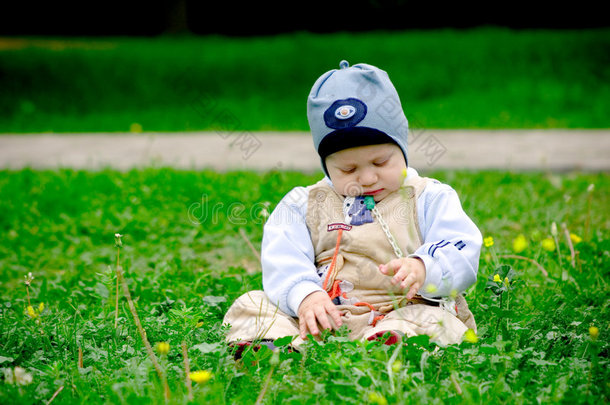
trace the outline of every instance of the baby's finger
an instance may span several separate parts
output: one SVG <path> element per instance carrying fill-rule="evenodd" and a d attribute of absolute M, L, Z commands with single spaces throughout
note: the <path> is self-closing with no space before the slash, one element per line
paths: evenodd
<path fill-rule="evenodd" d="M 399 269 L 396 272 L 391 281 L 393 285 L 395 285 L 404 281 L 410 274 L 410 272 L 408 267 L 404 262 Z"/>
<path fill-rule="evenodd" d="M 306 339 L 307 337 L 307 326 L 306 322 L 304 318 L 302 318 L 302 319 L 299 323 L 300 336 L 302 339 Z"/>
<path fill-rule="evenodd" d="M 330 317 L 337 329 L 342 325 L 341 314 L 333 303 L 331 302 L 327 308 L 328 316 Z"/>
<path fill-rule="evenodd" d="M 310 333 L 315 336 L 319 335 L 320 331 L 318 327 L 317 321 L 315 317 L 316 316 L 311 315 L 313 316 L 307 319 L 307 326 Z"/>
<path fill-rule="evenodd" d="M 407 299 L 412 299 L 418 292 L 421 287 L 420 283 L 416 282 L 411 285 L 411 286 L 408 293 L 406 295 Z"/>
<path fill-rule="evenodd" d="M 316 310 L 316 315 L 317 321 L 323 329 L 331 329 L 332 327 L 327 314 L 326 309 L 325 307 L 321 307 Z"/>
<path fill-rule="evenodd" d="M 314 336 L 319 334 L 319 330 L 317 326 L 317 322 L 313 311 L 308 311 L 300 324 L 301 332 L 301 336 L 304 340 L 307 336 L 308 332 Z"/>
<path fill-rule="evenodd" d="M 386 264 L 382 264 L 378 267 L 381 273 L 386 275 L 391 276 L 395 275 L 398 270 L 401 266 L 402 265 L 402 261 L 398 259 L 394 259 L 392 260 Z"/>
<path fill-rule="evenodd" d="M 416 278 L 414 273 L 410 272 L 411 273 L 407 274 L 400 284 L 400 287 L 404 289 L 408 289 L 412 286 L 415 281 L 415 277 Z"/>

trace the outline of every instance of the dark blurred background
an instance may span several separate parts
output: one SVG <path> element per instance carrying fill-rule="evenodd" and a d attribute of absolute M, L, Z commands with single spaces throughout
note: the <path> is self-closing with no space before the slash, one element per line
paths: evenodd
<path fill-rule="evenodd" d="M 434 1 L 380 0 L 298 1 L 268 2 L 235 0 L 213 2 L 192 0 L 80 1 L 13 1 L 2 1 L 0 8 L 0 35 L 54 35 L 107 36 L 111 35 L 152 36 L 163 34 L 216 34 L 232 36 L 267 35 L 297 31 L 324 32 L 349 31 L 454 28 L 467 28 L 490 25 L 512 28 L 570 29 L 608 27 L 607 13 L 602 11 L 602 2 L 572 2 L 561 5 L 558 1 L 551 4 L 521 1 L 488 2 L 484 5 L 466 4 L 462 2 L 445 3 Z"/>

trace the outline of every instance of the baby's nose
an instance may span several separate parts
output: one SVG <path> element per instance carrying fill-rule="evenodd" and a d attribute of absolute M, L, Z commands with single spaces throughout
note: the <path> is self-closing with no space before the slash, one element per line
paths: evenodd
<path fill-rule="evenodd" d="M 374 185 L 377 181 L 377 177 L 376 173 L 372 170 L 366 170 L 362 172 L 359 180 L 363 187 Z"/>

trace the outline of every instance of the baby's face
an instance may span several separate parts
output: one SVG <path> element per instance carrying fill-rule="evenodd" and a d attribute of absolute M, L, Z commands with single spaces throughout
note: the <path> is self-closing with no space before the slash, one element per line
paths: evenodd
<path fill-rule="evenodd" d="M 404 157 L 400 148 L 394 144 L 388 143 L 386 144 L 361 146 L 342 150 L 329 155 L 326 159 L 327 171 L 336 190 L 344 196 L 372 195 L 377 203 L 394 191 L 398 190 L 403 183 L 406 164 Z"/>

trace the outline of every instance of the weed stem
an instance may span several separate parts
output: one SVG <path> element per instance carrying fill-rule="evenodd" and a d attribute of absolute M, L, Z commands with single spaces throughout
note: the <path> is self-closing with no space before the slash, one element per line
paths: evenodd
<path fill-rule="evenodd" d="M 261 262 L 261 256 L 257 249 L 255 248 L 245 233 L 246 232 L 242 229 L 244 228 L 239 228 L 239 232 L 242 237 L 254 254 L 258 259 L 259 263 Z"/>
<path fill-rule="evenodd" d="M 57 389 L 53 395 L 49 400 L 47 403 L 47 405 L 49 405 L 57 396 L 64 388 L 63 384 L 62 386 L 61 386 Z"/>
<path fill-rule="evenodd" d="M 462 395 L 463 393 L 463 392 L 459 383 L 458 382 L 454 372 L 453 372 L 450 374 L 450 378 L 452 383 L 458 394 L 458 395 Z"/>
<path fill-rule="evenodd" d="M 275 366 L 272 366 L 267 376 L 264 384 L 255 403 L 255 405 L 259 405 L 261 404 L 264 397 L 268 388 L 271 378 L 275 368 Z"/>
<path fill-rule="evenodd" d="M 84 368 L 83 363 L 83 352 L 81 347 L 79 345 L 78 350 L 78 368 L 80 369 Z"/>
<path fill-rule="evenodd" d="M 123 289 L 123 293 L 128 303 L 129 308 L 139 333 L 144 344 L 149 357 L 157 373 L 159 378 L 162 382 L 164 387 L 164 392 L 166 401 L 169 401 L 170 394 L 169 385 L 161 367 L 155 355 L 152 347 L 146 336 L 146 332 L 142 326 L 134 304 L 130 294 L 129 289 L 120 267 L 117 267 L 117 274 Z"/>
<path fill-rule="evenodd" d="M 388 374 L 390 382 L 390 389 L 392 394 L 396 393 L 395 392 L 394 373 L 392 369 L 392 367 L 394 363 L 395 362 L 400 350 L 403 346 L 397 343 L 396 347 L 386 365 L 386 367 Z"/>
<path fill-rule="evenodd" d="M 570 235 L 569 231 L 565 223 L 563 223 L 562 226 L 567 242 L 570 251 L 571 259 L 571 263 L 573 268 L 576 268 L 575 256 L 575 252 L 573 244 Z"/>
<path fill-rule="evenodd" d="M 119 267 L 120 247 L 117 246 L 117 257 L 116 272 L 117 276 L 116 285 L 116 291 L 115 296 L 116 294 L 115 311 L 115 330 L 118 326 L 118 322 L 119 300 Z"/>
<path fill-rule="evenodd" d="M 183 359 L 185 374 L 185 383 L 187 388 L 188 396 L 188 400 L 191 401 L 193 400 L 192 385 L 192 383 L 190 377 L 189 378 L 190 372 L 190 366 L 189 362 L 187 346 L 186 341 L 183 341 L 181 345 L 182 349 Z"/>
<path fill-rule="evenodd" d="M 524 256 L 508 254 L 506 255 L 501 255 L 498 257 L 503 258 L 523 260 L 524 260 L 528 261 L 536 266 L 542 273 L 545 277 L 548 277 L 548 273 L 543 266 L 539 264 L 536 260 Z"/>

